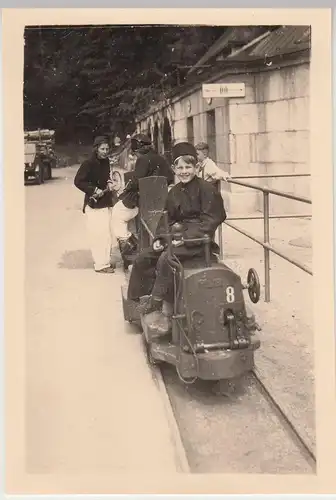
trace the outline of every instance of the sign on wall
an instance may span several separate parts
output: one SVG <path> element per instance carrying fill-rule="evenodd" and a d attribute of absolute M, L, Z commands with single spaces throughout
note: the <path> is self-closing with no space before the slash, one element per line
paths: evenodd
<path fill-rule="evenodd" d="M 245 83 L 216 83 L 212 84 L 202 84 L 202 92 L 203 98 L 219 98 L 223 97 L 226 98 L 245 97 Z"/>

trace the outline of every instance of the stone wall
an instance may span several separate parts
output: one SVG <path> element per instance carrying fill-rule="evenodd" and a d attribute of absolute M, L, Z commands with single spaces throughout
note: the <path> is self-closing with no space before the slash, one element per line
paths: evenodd
<path fill-rule="evenodd" d="M 188 139 L 188 117 L 193 119 L 193 142 L 208 141 L 207 126 L 207 111 L 215 111 L 216 146 L 213 156 L 220 168 L 230 172 L 232 176 L 247 175 L 298 173 L 309 173 L 309 63 L 245 75 L 234 75 L 221 78 L 219 82 L 236 82 L 245 83 L 246 93 L 245 98 L 213 99 L 209 104 L 203 97 L 200 89 L 181 99 L 176 99 L 171 108 L 171 124 L 173 140 L 183 141 Z M 240 215 L 262 210 L 262 192 L 231 184 L 228 188 L 230 196 L 226 197 L 228 210 L 231 215 Z M 248 182 L 281 190 L 310 198 L 310 178 L 295 178 L 252 179 Z M 270 195 L 271 214 L 279 214 L 310 213 L 310 205 Z M 155 120 L 162 120 L 163 112 L 156 111 Z M 141 123 L 141 129 L 146 131 L 148 118 Z"/>
<path fill-rule="evenodd" d="M 232 175 L 279 174 L 289 173 L 293 174 L 310 173 L 309 160 L 309 64 L 278 69 L 257 74 L 247 87 L 248 91 L 245 99 L 231 99 L 229 103 L 230 129 L 231 169 Z M 258 184 L 285 191 L 293 194 L 310 197 L 310 179 L 304 177 L 298 178 L 285 178 L 259 179 Z M 272 213 L 284 214 L 297 213 L 310 213 L 310 206 L 270 194 L 270 204 Z M 262 193 L 256 195 L 255 209 L 262 210 Z"/>

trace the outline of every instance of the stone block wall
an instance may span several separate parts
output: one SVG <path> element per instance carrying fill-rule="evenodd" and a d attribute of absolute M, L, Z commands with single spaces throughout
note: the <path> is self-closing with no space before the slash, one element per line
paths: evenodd
<path fill-rule="evenodd" d="M 250 90 L 248 100 L 229 100 L 230 118 L 230 131 L 232 138 L 231 171 L 232 175 L 277 174 L 293 173 L 291 174 L 310 173 L 309 157 L 309 63 L 261 73 L 254 75 L 252 85 L 254 89 L 254 96 Z M 252 180 L 250 182 L 310 198 L 310 178 L 299 177 L 297 178 L 279 178 Z M 270 208 L 272 214 L 300 214 L 311 213 L 311 206 L 273 195 L 270 195 Z M 255 205 L 255 210 L 262 210 L 263 202 L 262 192 L 256 194 Z"/>
<path fill-rule="evenodd" d="M 305 63 L 252 74 L 234 75 L 223 78 L 217 82 L 236 82 L 245 83 L 246 94 L 244 98 L 215 98 L 209 103 L 203 98 L 201 88 L 183 99 L 176 99 L 172 106 L 172 130 L 174 141 L 185 141 L 188 137 L 187 118 L 193 117 L 194 143 L 207 140 L 207 111 L 215 110 L 216 146 L 216 161 L 219 167 L 230 172 L 232 176 L 247 175 L 297 173 L 309 173 L 309 64 Z M 226 197 L 228 210 L 231 215 L 240 215 L 262 210 L 263 199 L 262 192 L 231 184 L 227 187 L 231 195 Z M 265 186 L 310 198 L 310 177 L 305 177 L 291 178 L 253 179 L 247 181 L 261 186 Z M 270 194 L 270 208 L 272 214 L 302 214 L 311 213 L 311 206 Z M 147 125 L 141 125 L 145 130 Z"/>

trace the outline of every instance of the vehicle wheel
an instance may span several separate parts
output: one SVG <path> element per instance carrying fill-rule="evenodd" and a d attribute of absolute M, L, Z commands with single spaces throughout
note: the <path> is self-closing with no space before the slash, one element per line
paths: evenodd
<path fill-rule="evenodd" d="M 217 381 L 213 384 L 211 392 L 215 395 L 228 398 L 232 398 L 234 395 L 236 391 L 236 382 L 237 381 L 233 380 L 222 379 Z"/>
<path fill-rule="evenodd" d="M 251 268 L 250 268 L 248 272 L 247 278 L 248 288 L 248 293 L 251 301 L 256 304 L 259 300 L 260 298 L 260 283 L 258 275 L 255 269 Z"/>
<path fill-rule="evenodd" d="M 37 184 L 39 184 L 39 185 L 44 183 L 44 171 L 43 166 L 39 165 L 39 168 L 37 180 Z"/>
<path fill-rule="evenodd" d="M 160 363 L 160 361 L 155 359 L 154 358 L 151 353 L 150 350 L 149 346 L 148 345 L 147 353 L 147 357 L 148 361 L 151 366 L 158 366 Z"/>
<path fill-rule="evenodd" d="M 148 362 L 150 366 L 155 366 L 160 364 L 160 361 L 156 360 L 152 355 L 150 350 L 150 346 L 147 342 L 144 335 L 143 336 L 143 340 L 147 358 Z"/>

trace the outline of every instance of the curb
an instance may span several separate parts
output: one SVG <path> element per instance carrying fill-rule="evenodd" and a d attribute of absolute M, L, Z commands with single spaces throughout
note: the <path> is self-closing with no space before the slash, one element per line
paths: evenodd
<path fill-rule="evenodd" d="M 171 434 L 174 447 L 174 451 L 177 463 L 178 468 L 178 472 L 187 474 L 190 473 L 190 469 L 186 453 L 183 444 L 179 430 L 166 388 L 161 371 L 158 367 L 154 366 L 153 365 L 152 370 L 159 387 L 160 395 L 161 395 L 169 426 Z"/>

